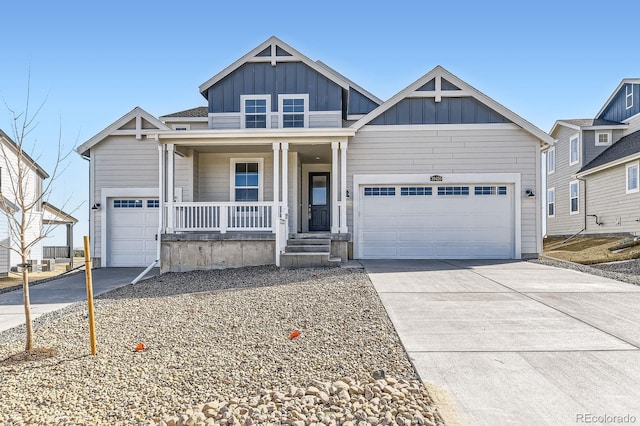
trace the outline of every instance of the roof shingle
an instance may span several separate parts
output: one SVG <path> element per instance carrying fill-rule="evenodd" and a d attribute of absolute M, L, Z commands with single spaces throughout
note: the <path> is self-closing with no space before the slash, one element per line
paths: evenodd
<path fill-rule="evenodd" d="M 637 131 L 622 138 L 613 144 L 581 169 L 578 173 L 581 173 L 626 157 L 640 152 L 640 131 Z"/>
<path fill-rule="evenodd" d="M 190 109 L 169 114 L 164 115 L 161 117 L 182 117 L 195 118 L 208 117 L 208 107 L 204 106 L 201 107 L 197 107 Z"/>

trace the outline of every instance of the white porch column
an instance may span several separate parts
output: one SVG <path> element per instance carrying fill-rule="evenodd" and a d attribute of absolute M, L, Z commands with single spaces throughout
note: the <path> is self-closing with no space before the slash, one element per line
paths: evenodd
<path fill-rule="evenodd" d="M 160 241 L 160 237 L 165 231 L 165 196 L 165 186 L 166 188 L 165 179 L 166 179 L 165 174 L 165 147 L 162 143 L 158 145 L 159 159 L 159 184 L 158 188 L 159 194 L 159 217 L 158 242 Z M 158 253 L 160 249 L 160 245 L 158 245 Z"/>
<path fill-rule="evenodd" d="M 338 190 L 338 154 L 339 142 L 331 142 L 332 156 L 332 166 L 330 179 L 331 183 L 331 233 L 339 233 L 339 223 Z"/>
<path fill-rule="evenodd" d="M 167 201 L 167 205 L 168 209 L 167 214 L 167 233 L 173 233 L 174 231 L 173 224 L 174 226 L 174 197 L 175 179 L 174 175 L 175 165 L 175 144 L 166 144 L 168 154 L 167 163 Z"/>
<path fill-rule="evenodd" d="M 281 143 L 282 157 L 282 168 L 281 166 L 282 174 L 282 195 L 281 193 L 283 209 L 282 214 L 283 218 L 288 218 L 288 185 L 289 187 L 288 178 L 288 155 L 289 143 Z M 288 228 L 287 231 L 288 234 Z"/>
<path fill-rule="evenodd" d="M 276 233 L 278 226 L 278 220 L 280 216 L 279 205 L 280 198 L 279 196 L 280 186 L 279 182 L 280 168 L 279 162 L 280 158 L 280 143 L 273 143 L 273 201 L 274 205 L 273 222 L 273 232 Z M 278 241 L 276 241 L 276 247 L 278 247 Z"/>
<path fill-rule="evenodd" d="M 340 207 L 340 226 L 339 233 L 348 233 L 347 222 L 347 200 L 346 196 L 347 178 L 347 141 L 343 142 L 340 142 L 340 165 L 341 169 L 340 176 Z"/>

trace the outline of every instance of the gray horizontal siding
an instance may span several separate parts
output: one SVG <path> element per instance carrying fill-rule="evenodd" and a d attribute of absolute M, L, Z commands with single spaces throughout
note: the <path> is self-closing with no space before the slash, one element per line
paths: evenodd
<path fill-rule="evenodd" d="M 597 118 L 620 122 L 636 114 L 640 113 L 640 85 L 636 84 L 633 85 L 633 107 L 628 109 L 626 107 L 626 89 L 629 84 L 624 84 L 621 88 L 615 95 L 603 112 Z"/>
<path fill-rule="evenodd" d="M 313 112 L 309 113 L 309 128 L 331 128 L 342 127 L 342 115 L 340 111 L 337 111 L 329 113 L 314 114 Z"/>
<path fill-rule="evenodd" d="M 599 226 L 595 224 L 595 218 L 589 217 L 587 221 L 587 233 L 640 233 L 640 193 L 626 194 L 626 166 L 625 164 L 591 175 L 587 177 L 587 214 L 595 214 L 603 224 Z"/>
<path fill-rule="evenodd" d="M 461 97 L 459 98 L 444 98 L 439 102 L 435 102 L 435 98 L 414 98 L 404 99 L 373 120 L 370 124 L 377 125 L 435 124 L 462 124 L 485 123 L 508 123 L 509 120 L 472 97 Z"/>
<path fill-rule="evenodd" d="M 347 187 L 351 191 L 358 190 L 353 187 L 353 174 L 438 174 L 461 173 L 521 173 L 522 188 L 537 188 L 536 182 L 537 176 L 536 158 L 539 154 L 539 143 L 527 133 L 519 129 L 467 130 L 387 130 L 383 127 L 369 126 L 370 131 L 361 131 L 349 142 Z M 522 253 L 537 253 L 536 206 L 536 198 L 522 198 Z M 348 225 L 352 227 L 353 221 L 352 204 L 348 203 Z"/>
<path fill-rule="evenodd" d="M 205 202 L 225 202 L 230 201 L 230 188 L 231 158 L 264 158 L 263 201 L 273 201 L 273 153 L 261 153 L 200 153 L 198 157 L 198 199 L 194 201 Z"/>
<path fill-rule="evenodd" d="M 211 115 L 209 118 L 209 124 L 211 129 L 239 129 L 241 126 L 241 117 L 240 113 L 226 113 L 219 115 Z"/>
<path fill-rule="evenodd" d="M 342 88 L 316 71 L 301 62 L 280 62 L 273 66 L 269 63 L 246 63 L 208 89 L 209 113 L 240 112 L 240 95 L 270 94 L 272 111 L 277 111 L 277 94 L 309 94 L 309 111 L 323 111 L 342 110 Z"/>

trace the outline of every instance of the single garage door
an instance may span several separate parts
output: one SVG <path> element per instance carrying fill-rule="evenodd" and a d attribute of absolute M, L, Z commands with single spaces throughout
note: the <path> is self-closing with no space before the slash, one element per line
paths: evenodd
<path fill-rule="evenodd" d="M 392 258 L 425 259 L 434 258 L 449 259 L 489 258 L 502 259 L 515 257 L 514 204 L 513 185 L 502 184 L 450 185 L 364 185 L 360 187 L 359 244 L 360 258 Z"/>
<path fill-rule="evenodd" d="M 128 267 L 139 266 L 147 266 L 157 259 L 157 245 L 156 236 L 159 224 L 159 199 L 145 198 L 140 199 L 114 198 L 109 200 L 108 222 L 109 236 L 108 244 L 109 258 L 108 266 Z"/>

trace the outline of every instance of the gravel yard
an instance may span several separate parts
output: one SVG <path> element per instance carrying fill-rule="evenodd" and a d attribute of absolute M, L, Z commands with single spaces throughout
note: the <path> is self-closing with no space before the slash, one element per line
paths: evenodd
<path fill-rule="evenodd" d="M 22 334 L 13 329 L 0 335 L 0 424 L 294 424 L 443 424 L 424 387 L 420 384 L 373 287 L 363 270 L 335 269 L 281 270 L 271 266 L 229 270 L 170 274 L 115 290 L 96 300 L 98 356 L 89 356 L 88 327 L 82 303 L 37 320 L 40 325 L 35 336 L 36 346 L 57 351 L 54 357 L 18 362 L 8 357 L 23 350 Z M 373 380 L 380 370 L 384 371 L 387 380 Z M 139 341 L 146 345 L 146 351 L 134 352 Z M 288 338 L 293 330 L 301 332 L 298 338 Z"/>
<path fill-rule="evenodd" d="M 533 262 L 576 270 L 603 277 L 617 280 L 637 285 L 640 285 L 640 259 L 607 263 L 590 265 L 589 266 L 570 262 L 561 262 L 545 259 L 533 260 Z"/>

